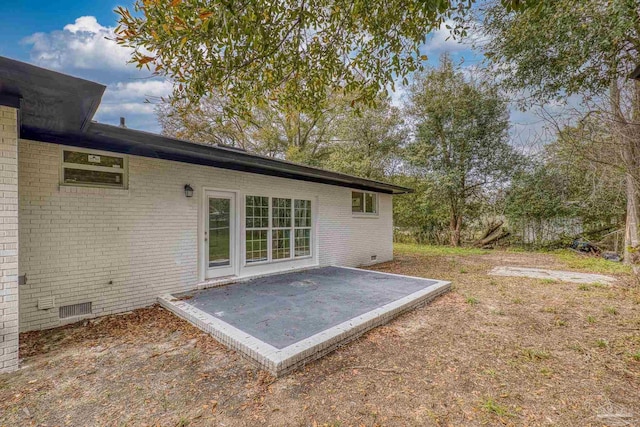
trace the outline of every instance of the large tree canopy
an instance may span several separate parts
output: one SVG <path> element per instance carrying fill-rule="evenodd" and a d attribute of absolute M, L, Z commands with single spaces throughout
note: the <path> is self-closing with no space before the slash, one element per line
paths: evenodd
<path fill-rule="evenodd" d="M 303 109 L 292 106 L 288 108 L 271 108 L 267 106 L 255 106 L 248 110 L 248 114 L 241 117 L 225 115 L 224 109 L 227 104 L 224 98 L 214 95 L 205 97 L 198 102 L 193 103 L 183 99 L 170 98 L 160 103 L 157 108 L 158 117 L 164 134 L 206 144 L 222 144 L 240 147 L 252 152 L 318 166 L 328 157 L 336 132 L 337 123 L 347 115 L 349 99 L 339 96 L 330 96 L 309 108 Z"/>
<path fill-rule="evenodd" d="M 485 53 L 505 79 L 503 84 L 519 89 L 525 88 L 531 91 L 533 99 L 545 101 L 553 97 L 574 94 L 600 94 L 609 89 L 613 79 L 626 78 L 638 64 L 638 53 L 640 49 L 640 10 L 637 0 L 613 0 L 609 1 L 595 0 L 557 0 L 540 2 L 534 7 L 515 11 L 506 9 L 497 1 L 482 9 L 483 29 L 489 40 L 484 46 Z"/>
<path fill-rule="evenodd" d="M 483 14 L 483 27 L 489 38 L 484 52 L 505 76 L 504 83 L 514 88 L 527 89 L 535 100 L 544 101 L 572 94 L 581 95 L 590 105 L 590 114 L 600 117 L 602 129 L 608 129 L 608 136 L 598 142 L 610 151 L 618 153 L 617 163 L 623 166 L 626 179 L 627 212 L 625 238 L 625 261 L 631 261 L 630 255 L 640 250 L 640 137 L 638 131 L 640 120 L 640 84 L 629 80 L 628 75 L 638 64 L 640 57 L 640 7 L 637 0 L 585 0 L 578 2 L 571 0 L 541 2 L 537 7 L 517 12 L 505 12 L 499 4 L 489 7 Z M 596 101 L 608 101 L 604 107 L 592 104 Z"/>
<path fill-rule="evenodd" d="M 422 169 L 439 187 L 445 196 L 450 213 L 451 243 L 456 246 L 460 244 L 460 237 L 464 218 L 469 216 L 469 202 L 488 188 L 506 181 L 513 172 L 520 159 L 508 142 L 508 113 L 505 99 L 499 94 L 496 86 L 487 82 L 467 80 L 460 70 L 456 70 L 450 58 L 444 56 L 438 69 L 431 70 L 415 82 L 411 89 L 409 110 L 415 121 L 417 131 L 415 141 L 409 146 L 411 163 L 415 166 Z"/>
<path fill-rule="evenodd" d="M 235 110 L 275 100 L 280 105 L 298 105 L 323 99 L 328 92 L 359 93 L 354 102 L 370 102 L 396 80 L 421 67 L 426 57 L 419 50 L 430 30 L 437 29 L 447 17 L 459 21 L 471 4 L 470 0 L 390 0 L 384 1 L 354 0 L 246 0 L 238 2 L 219 0 L 185 0 L 161 1 L 137 0 L 133 12 L 120 6 L 116 11 L 120 16 L 116 34 L 117 43 L 135 48 L 132 59 L 139 67 L 146 66 L 160 74 L 169 76 L 177 83 L 175 96 L 199 99 L 215 90 L 229 98 Z M 508 10 L 533 0 L 501 0 Z M 456 26 L 463 33 L 465 28 Z"/>
<path fill-rule="evenodd" d="M 324 166 L 334 170 L 374 179 L 382 179 L 395 173 L 400 161 L 401 148 L 408 138 L 408 131 L 399 108 L 392 106 L 389 99 L 381 99 L 374 108 L 367 109 L 359 115 L 353 114 L 345 114 L 341 119 L 336 121 L 334 143 L 330 154 Z"/>

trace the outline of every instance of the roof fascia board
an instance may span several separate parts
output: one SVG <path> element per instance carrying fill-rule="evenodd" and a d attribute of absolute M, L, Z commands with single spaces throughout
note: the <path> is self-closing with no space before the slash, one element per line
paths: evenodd
<path fill-rule="evenodd" d="M 239 162 L 229 158 L 218 158 L 211 155 L 205 157 L 199 153 L 170 146 L 165 146 L 133 141 L 126 141 L 115 138 L 107 138 L 94 134 L 81 134 L 63 133 L 33 129 L 25 129 L 21 138 L 83 148 L 96 149 L 145 157 L 168 160 L 238 171 L 278 177 L 345 187 L 367 191 L 372 191 L 389 194 L 402 194 L 399 186 L 394 192 L 394 188 L 381 188 L 377 186 L 354 182 L 338 181 L 334 179 L 317 176 L 308 176 L 293 172 L 254 165 L 244 162 Z"/>
<path fill-rule="evenodd" d="M 394 185 L 330 171 L 248 153 L 236 150 L 199 144 L 155 134 L 127 129 L 114 126 L 96 123 L 92 123 L 90 133 L 137 142 L 146 146 L 158 146 L 165 149 L 184 150 L 185 154 L 200 156 L 212 156 L 214 151 L 216 159 L 225 162 L 239 163 L 251 168 L 268 169 L 279 172 L 288 172 L 296 176 L 300 175 L 325 180 L 330 180 L 336 183 L 342 183 L 348 186 L 358 185 L 360 187 L 374 188 L 378 191 L 399 194 L 413 192 L 412 189 Z"/>

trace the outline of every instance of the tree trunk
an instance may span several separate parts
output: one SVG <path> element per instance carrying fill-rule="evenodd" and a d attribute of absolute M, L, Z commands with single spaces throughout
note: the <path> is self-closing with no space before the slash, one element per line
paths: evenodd
<path fill-rule="evenodd" d="M 453 213 L 450 220 L 450 241 L 451 245 L 455 247 L 459 247 L 461 243 L 461 237 L 462 217 L 461 215 Z"/>
<path fill-rule="evenodd" d="M 627 203 L 626 214 L 625 235 L 624 258 L 624 262 L 627 264 L 633 264 L 633 249 L 638 247 L 639 242 L 638 225 L 638 192 L 637 183 L 634 177 L 627 173 L 626 180 L 626 193 Z"/>
<path fill-rule="evenodd" d="M 492 243 L 508 237 L 511 234 L 502 230 L 502 227 L 504 223 L 503 221 L 497 221 L 499 222 L 492 223 L 480 239 L 476 240 L 473 244 L 474 247 L 483 247 Z"/>
<path fill-rule="evenodd" d="M 625 170 L 626 187 L 625 191 L 627 200 L 625 230 L 624 263 L 634 265 L 638 262 L 636 252 L 640 243 L 639 225 L 640 201 L 639 195 L 640 171 L 640 137 L 634 124 L 640 119 L 640 82 L 633 82 L 633 96 L 630 122 L 624 117 L 621 106 L 620 91 L 616 81 L 611 85 L 611 105 L 614 118 L 614 136 L 620 143 Z M 635 266 L 633 270 L 637 272 Z"/>

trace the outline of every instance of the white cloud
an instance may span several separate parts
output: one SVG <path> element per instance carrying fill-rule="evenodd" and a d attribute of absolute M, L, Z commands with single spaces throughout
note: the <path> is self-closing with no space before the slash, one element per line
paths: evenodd
<path fill-rule="evenodd" d="M 430 33 L 427 38 L 426 42 L 423 46 L 423 51 L 428 55 L 435 53 L 440 54 L 438 53 L 448 52 L 450 53 L 468 50 L 470 46 L 453 37 L 452 32 L 448 27 L 452 28 L 456 25 L 452 20 L 447 20 L 441 24 L 439 29 Z"/>
<path fill-rule="evenodd" d="M 140 97 L 144 96 L 145 97 L 157 98 L 165 96 L 170 93 L 173 87 L 171 82 L 167 80 L 153 79 L 145 79 L 147 80 L 142 80 L 126 82 L 119 82 L 108 88 L 119 96 L 125 98 Z"/>
<path fill-rule="evenodd" d="M 161 97 L 167 97 L 171 92 L 173 87 L 171 81 L 156 79 L 146 79 L 126 82 L 118 82 L 108 85 L 96 116 L 97 120 L 114 124 L 119 122 L 119 117 L 125 117 L 129 127 L 144 130 L 159 132 L 160 128 L 155 115 L 155 105 Z"/>
<path fill-rule="evenodd" d="M 98 33 L 106 28 L 97 22 L 97 19 L 93 16 L 83 16 L 78 18 L 77 18 L 74 24 L 69 24 L 65 25 L 63 29 L 72 33 L 83 32 Z"/>
<path fill-rule="evenodd" d="M 31 57 L 34 62 L 39 65 L 60 70 L 114 70 L 130 73 L 136 69 L 127 63 L 130 57 L 131 49 L 119 45 L 113 40 L 115 36 L 113 27 L 107 27 L 100 25 L 94 16 L 84 16 L 76 19 L 74 23 L 65 25 L 63 29 L 47 33 L 36 33 L 24 39 L 23 43 L 31 46 Z"/>
<path fill-rule="evenodd" d="M 38 65 L 108 85 L 95 119 L 106 123 L 117 124 L 120 116 L 125 116 L 129 127 L 156 132 L 160 130 L 155 114 L 153 104 L 145 101 L 154 101 L 161 97 L 167 97 L 172 91 L 172 83 L 164 78 L 154 77 L 148 70 L 140 70 L 128 62 L 132 50 L 121 46 L 114 41 L 114 27 L 104 26 L 93 16 L 81 16 L 72 23 L 65 25 L 62 29 L 46 33 L 41 32 L 33 34 L 23 40 L 23 44 L 30 46 L 31 61 Z"/>

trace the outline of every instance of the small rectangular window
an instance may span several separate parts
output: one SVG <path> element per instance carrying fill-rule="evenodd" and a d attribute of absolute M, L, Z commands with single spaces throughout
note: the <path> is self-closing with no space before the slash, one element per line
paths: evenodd
<path fill-rule="evenodd" d="M 352 213 L 377 214 L 377 193 L 360 192 L 352 191 Z"/>
<path fill-rule="evenodd" d="M 63 150 L 61 183 L 69 185 L 92 186 L 103 187 L 126 188 L 127 170 L 127 164 L 125 156 L 120 156 L 113 154 L 104 154 L 96 152 L 71 150 Z"/>

